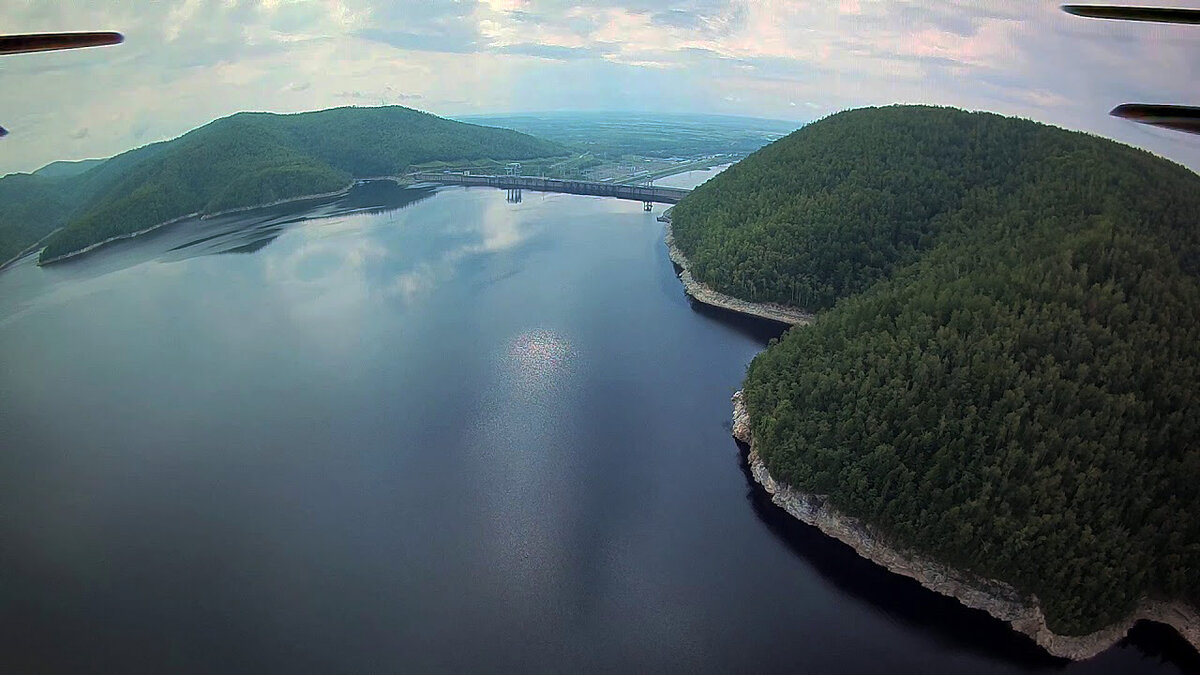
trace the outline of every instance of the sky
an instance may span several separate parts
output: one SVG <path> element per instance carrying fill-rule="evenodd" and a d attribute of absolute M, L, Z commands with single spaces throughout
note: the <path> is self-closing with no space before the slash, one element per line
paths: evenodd
<path fill-rule="evenodd" d="M 929 103 L 1015 115 L 1111 137 L 1200 169 L 1200 138 L 1137 125 L 1106 115 L 1119 102 L 1200 103 L 1200 28 L 1074 18 L 1042 0 L 972 0 L 921 2 L 914 0 L 599 0 L 584 3 L 559 0 L 171 0 L 152 3 L 127 0 L 5 0 L 0 6 L 0 26 L 5 33 L 117 29 L 127 37 L 123 45 L 74 51 L 0 56 L 0 123 L 12 133 L 0 142 L 0 174 L 33 170 L 53 160 L 109 156 L 153 141 L 171 138 L 219 117 L 245 110 L 291 112 L 347 105 L 400 104 L 442 115 L 560 110 L 720 113 L 807 122 L 847 108 L 896 103 Z"/>

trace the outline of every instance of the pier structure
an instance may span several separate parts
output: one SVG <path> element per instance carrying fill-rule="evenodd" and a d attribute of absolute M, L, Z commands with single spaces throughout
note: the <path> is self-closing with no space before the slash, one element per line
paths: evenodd
<path fill-rule="evenodd" d="M 653 179 L 649 179 L 643 181 L 639 183 L 639 187 L 650 189 L 654 187 L 653 183 L 654 183 Z M 647 212 L 651 212 L 653 209 L 653 201 L 643 201 L 644 211 Z"/>

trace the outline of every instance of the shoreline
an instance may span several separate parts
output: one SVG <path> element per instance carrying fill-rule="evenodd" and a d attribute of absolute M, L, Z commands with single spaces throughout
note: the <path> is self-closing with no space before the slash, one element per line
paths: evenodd
<path fill-rule="evenodd" d="M 694 278 L 690 271 L 688 260 L 681 250 L 675 244 L 670 216 L 667 212 L 658 218 L 666 224 L 665 241 L 670 259 L 680 270 L 677 276 L 683 284 L 686 293 L 698 302 L 727 310 L 794 326 L 811 324 L 815 319 L 815 315 L 796 308 L 774 303 L 751 303 L 719 292 Z"/>
<path fill-rule="evenodd" d="M 771 497 L 772 502 L 792 516 L 851 547 L 858 555 L 896 574 L 913 579 L 929 590 L 955 599 L 967 607 L 984 611 L 1031 638 L 1051 655 L 1077 661 L 1088 659 L 1105 651 L 1120 641 L 1137 622 L 1147 620 L 1169 626 L 1200 652 L 1200 611 L 1180 601 L 1144 600 L 1126 619 L 1084 636 L 1059 635 L 1049 628 L 1036 596 L 1026 596 L 1008 584 L 967 574 L 914 552 L 891 547 L 886 538 L 858 519 L 841 513 L 832 507 L 823 496 L 803 493 L 774 479 L 754 446 L 751 422 L 742 391 L 733 394 L 733 437 L 750 448 L 746 461 L 755 480 Z"/>
<path fill-rule="evenodd" d="M 195 218 L 203 220 L 230 214 L 271 207 L 293 202 L 333 197 L 346 194 L 360 181 L 355 180 L 340 190 L 323 193 L 317 193 L 276 200 L 267 203 L 228 209 L 208 214 L 195 212 L 176 217 L 137 231 L 113 236 L 78 249 L 43 261 L 39 259 L 37 266 L 49 265 L 83 255 L 113 242 L 135 238 L 173 224 Z"/>
<path fill-rule="evenodd" d="M 404 188 L 412 184 L 403 174 L 353 179 L 347 186 L 335 191 L 297 196 L 260 204 L 232 208 L 210 213 L 195 212 L 176 217 L 137 231 L 113 236 L 78 249 L 36 263 L 38 267 L 65 261 L 88 253 L 110 243 L 134 238 L 191 218 L 207 219 L 242 212 L 271 207 L 293 202 L 334 197 L 347 194 L 359 183 L 388 180 Z M 719 293 L 692 279 L 688 272 L 685 287 L 690 283 L 701 297 L 693 295 L 699 301 L 740 312 L 753 313 L 753 305 Z M 778 314 L 757 314 L 762 318 L 793 324 L 811 322 L 812 316 L 781 305 L 760 305 Z M 54 234 L 64 228 L 58 228 L 13 258 L 0 265 L 0 270 L 33 252 L 41 253 L 38 248 Z M 677 252 L 670 237 L 670 225 L 667 217 L 668 245 L 671 251 L 672 260 L 676 259 Z M 668 175 L 695 170 L 691 168 Z M 687 261 L 679 252 L 679 259 Z M 712 297 L 714 301 L 708 301 L 706 297 Z M 738 309 L 743 305 L 750 309 Z"/>
<path fill-rule="evenodd" d="M 1107 650 L 1122 640 L 1138 621 L 1153 621 L 1170 627 L 1200 653 L 1200 611 L 1184 602 L 1144 599 L 1125 619 L 1083 636 L 1060 635 L 1049 628 L 1036 596 L 1023 594 L 1009 584 L 968 574 L 909 550 L 892 548 L 886 538 L 868 525 L 833 508 L 823 496 L 806 494 L 775 480 L 754 447 L 751 421 L 743 399 L 743 393 L 740 389 L 733 396 L 733 437 L 750 448 L 746 459 L 751 475 L 776 505 L 796 519 L 849 546 L 860 556 L 893 573 L 913 579 L 927 589 L 956 600 L 967 607 L 983 611 L 1030 638 L 1052 656 L 1077 661 L 1086 660 Z M 814 315 L 781 305 L 751 303 L 717 292 L 692 277 L 686 256 L 675 246 L 669 210 L 658 218 L 666 224 L 665 239 L 671 261 L 680 269 L 679 276 L 687 294 L 699 302 L 742 314 L 794 325 L 808 325 L 815 319 Z"/>
<path fill-rule="evenodd" d="M 23 250 L 19 253 L 6 261 L 0 264 L 0 272 L 4 271 L 10 266 L 33 253 L 39 252 L 44 242 L 63 229 L 63 227 L 58 227 L 42 237 L 37 241 Z"/>

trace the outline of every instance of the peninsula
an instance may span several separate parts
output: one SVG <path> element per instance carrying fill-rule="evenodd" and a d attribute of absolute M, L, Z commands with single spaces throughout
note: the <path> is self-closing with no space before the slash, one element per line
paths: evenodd
<path fill-rule="evenodd" d="M 810 326 L 793 328 L 752 362 L 737 406 L 735 434 L 752 444 L 752 474 L 787 511 L 848 543 L 865 557 L 1009 622 L 1056 655 L 1086 659 L 1120 639 L 1136 619 L 1172 624 L 1193 645 L 1200 644 L 1196 605 L 1200 590 L 1200 285 L 1200 178 L 1183 167 L 1114 142 L 1018 119 L 940 108 L 898 106 L 845 112 L 819 121 L 757 152 L 694 191 L 672 209 L 671 233 L 690 275 L 720 293 L 754 303 L 774 303 L 819 313 Z"/>
<path fill-rule="evenodd" d="M 7 259 L 58 228 L 62 229 L 48 237 L 38 260 L 43 263 L 59 260 L 114 239 L 125 238 L 183 218 L 208 215 L 342 191 L 358 179 L 400 174 L 414 166 L 440 162 L 481 162 L 502 167 L 503 161 L 558 157 L 569 153 L 565 146 L 510 130 L 462 123 L 400 106 L 368 108 L 349 107 L 294 114 L 242 113 L 219 119 L 174 139 L 135 149 L 107 160 L 30 174 L 16 174 L 0 179 L 0 196 L 7 206 L 0 220 L 0 259 Z"/>

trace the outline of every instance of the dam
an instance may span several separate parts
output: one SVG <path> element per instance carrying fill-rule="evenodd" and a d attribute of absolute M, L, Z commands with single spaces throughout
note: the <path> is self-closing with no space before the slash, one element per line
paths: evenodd
<path fill-rule="evenodd" d="M 592 181 L 570 180 L 518 175 L 479 175 L 456 173 L 421 172 L 408 176 L 413 181 L 447 185 L 488 186 L 508 190 L 526 190 L 612 197 L 643 202 L 648 206 L 653 203 L 675 204 L 691 191 L 687 189 L 641 185 L 632 185 Z"/>

